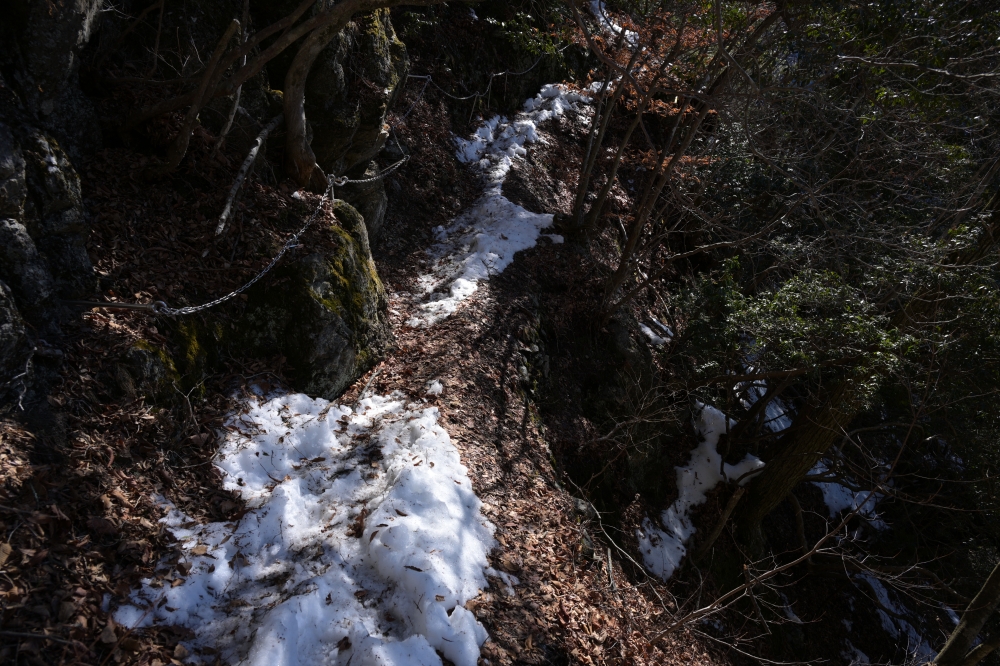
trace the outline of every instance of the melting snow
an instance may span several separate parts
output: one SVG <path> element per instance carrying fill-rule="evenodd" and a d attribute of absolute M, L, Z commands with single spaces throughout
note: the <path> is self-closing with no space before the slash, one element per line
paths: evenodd
<path fill-rule="evenodd" d="M 906 651 L 912 658 L 912 663 L 925 663 L 933 661 L 937 653 L 911 623 L 903 618 L 909 615 L 908 610 L 896 604 L 891 598 L 888 589 L 876 578 L 868 574 L 858 574 L 856 578 L 863 580 L 870 586 L 880 607 L 889 611 L 888 613 L 881 609 L 877 611 L 883 628 L 888 634 L 899 641 L 906 640 Z"/>
<path fill-rule="evenodd" d="M 722 412 L 712 406 L 703 406 L 700 413 L 698 431 L 704 440 L 692 451 L 689 465 L 676 468 L 679 497 L 661 516 L 661 522 L 666 531 L 662 530 L 647 517 L 637 535 L 646 568 L 664 580 L 668 580 L 687 552 L 685 544 L 696 531 L 689 517 L 690 509 L 704 502 L 708 493 L 720 482 L 738 480 L 741 486 L 753 476 L 752 472 L 764 467 L 764 462 L 749 454 L 736 465 L 725 464 L 716 448 L 719 437 L 726 432 L 727 419 Z"/>
<path fill-rule="evenodd" d="M 868 490 L 854 490 L 833 480 L 829 481 L 817 481 L 813 482 L 821 491 L 831 519 L 845 510 L 853 511 L 858 509 L 858 515 L 864 518 L 875 528 L 879 530 L 887 529 L 888 525 L 881 519 L 876 511 L 877 502 L 882 498 L 882 494 Z M 821 460 L 808 472 L 812 475 L 826 474 L 830 469 L 826 461 Z"/>
<path fill-rule="evenodd" d="M 240 493 L 250 510 L 237 522 L 198 524 L 171 506 L 163 522 L 180 543 L 180 562 L 162 562 L 163 579 L 148 579 L 115 614 L 118 623 L 131 627 L 155 624 L 181 625 L 195 632 L 187 645 L 197 663 L 200 647 L 217 649 L 225 662 L 259 666 L 376 665 L 441 666 L 437 650 L 457 666 L 475 666 L 488 633 L 464 605 L 486 586 L 487 553 L 494 545 L 492 525 L 485 519 L 458 452 L 438 422 L 438 409 L 405 405 L 398 395 L 365 398 L 355 410 L 295 393 L 263 401 L 230 422 L 229 433 L 216 458 L 227 488 Z"/>
<path fill-rule="evenodd" d="M 617 35 L 624 31 L 624 35 L 629 44 L 634 47 L 638 42 L 638 34 L 633 31 L 627 30 L 623 28 L 612 20 L 607 13 L 604 0 L 590 0 L 590 10 L 597 20 L 603 29 Z"/>
<path fill-rule="evenodd" d="M 502 186 L 514 160 L 526 156 L 526 144 L 539 141 L 538 124 L 568 112 L 581 113 L 580 105 L 589 102 L 591 98 L 560 85 L 545 85 L 537 96 L 524 102 L 524 110 L 511 121 L 498 115 L 485 122 L 471 138 L 456 140 L 456 154 L 460 161 L 477 165 L 487 178 L 483 196 L 449 226 L 435 229 L 437 244 L 428 251 L 434 261 L 431 272 L 418 278 L 418 287 L 427 299 L 408 322 L 409 326 L 429 326 L 453 314 L 462 302 L 477 291 L 479 282 L 487 280 L 491 274 L 502 272 L 511 262 L 516 252 L 535 246 L 540 236 L 546 236 L 556 243 L 564 241 L 560 235 L 540 233 L 552 224 L 553 215 L 530 212 L 502 196 Z"/>
<path fill-rule="evenodd" d="M 654 346 L 659 346 L 665 344 L 667 340 L 654 332 L 651 328 L 643 324 L 640 324 L 640 328 Z"/>

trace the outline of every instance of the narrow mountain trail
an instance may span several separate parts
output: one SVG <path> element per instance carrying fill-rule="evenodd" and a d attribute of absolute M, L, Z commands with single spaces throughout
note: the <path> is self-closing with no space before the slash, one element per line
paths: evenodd
<path fill-rule="evenodd" d="M 587 124 L 586 94 L 548 85 L 512 120 L 493 118 L 469 141 L 459 141 L 459 158 L 484 174 L 484 193 L 448 226 L 436 229 L 438 243 L 427 250 L 429 271 L 391 282 L 389 313 L 396 336 L 395 350 L 335 402 L 260 389 L 228 420 L 215 464 L 223 471 L 224 487 L 242 496 L 247 509 L 237 521 L 199 525 L 161 497 L 166 527 L 180 543 L 178 554 L 161 562 L 162 575 L 147 580 L 115 614 L 118 623 L 130 628 L 160 624 L 182 627 L 188 636 L 178 657 L 188 662 L 284 666 L 323 664 L 474 664 L 717 663 L 700 640 L 684 633 L 654 649 L 649 636 L 677 608 L 661 586 L 646 577 L 636 582 L 618 564 L 629 553 L 599 545 L 600 521 L 592 507 L 565 490 L 530 393 L 523 358 L 532 353 L 531 330 L 538 323 L 530 310 L 489 287 L 520 251 L 559 252 L 563 238 L 547 231 L 553 216 L 529 212 L 501 194 L 506 174 L 534 143 L 556 141 L 542 129 L 553 119 Z"/>

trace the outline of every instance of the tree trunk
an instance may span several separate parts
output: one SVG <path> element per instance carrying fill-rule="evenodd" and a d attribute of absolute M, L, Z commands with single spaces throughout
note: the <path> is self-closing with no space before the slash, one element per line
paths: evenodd
<path fill-rule="evenodd" d="M 859 408 L 853 378 L 848 378 L 836 386 L 823 404 L 803 408 L 795 419 L 789 433 L 781 442 L 783 446 L 777 455 L 766 463 L 762 471 L 749 482 L 747 497 L 736 520 L 737 533 L 742 542 L 761 551 L 764 542 L 761 527 L 762 519 L 782 502 L 809 471 L 842 435 Z"/>
<path fill-rule="evenodd" d="M 290 177 L 300 185 L 317 192 L 323 192 L 328 185 L 326 176 L 321 168 L 317 165 L 315 155 L 308 141 L 304 102 L 306 80 L 312 65 L 319 54 L 339 31 L 343 26 L 341 21 L 333 25 L 316 30 L 308 35 L 296 55 L 286 75 L 284 95 L 284 115 L 286 122 L 286 169 Z"/>
<path fill-rule="evenodd" d="M 737 536 L 751 548 L 762 550 L 764 544 L 761 523 L 764 517 L 783 500 L 838 439 L 861 408 L 861 403 L 857 387 L 866 377 L 853 374 L 834 387 L 825 403 L 804 408 L 795 419 L 788 435 L 781 440 L 783 448 L 750 483 L 748 495 L 737 518 Z M 991 215 L 982 228 L 982 233 L 976 244 L 954 254 L 947 263 L 956 266 L 974 265 L 995 252 L 1000 241 L 1000 193 L 994 195 L 985 208 Z M 937 303 L 944 296 L 931 288 L 909 298 L 893 317 L 888 328 L 903 331 L 911 331 L 936 318 Z M 1000 576 L 998 576 L 998 594 L 1000 594 Z"/>
<path fill-rule="evenodd" d="M 980 590 L 963 614 L 961 620 L 932 664 L 943 666 L 972 666 L 980 661 L 997 647 L 996 639 L 983 644 L 970 651 L 973 642 L 1000 602 L 1000 563 L 993 570 Z"/>

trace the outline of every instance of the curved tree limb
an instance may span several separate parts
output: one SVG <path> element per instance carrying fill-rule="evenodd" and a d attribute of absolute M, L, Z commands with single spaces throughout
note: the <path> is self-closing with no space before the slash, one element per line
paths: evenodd
<path fill-rule="evenodd" d="M 190 136 L 198 117 L 200 110 L 208 99 L 207 92 L 216 77 L 219 64 L 228 43 L 240 27 L 240 22 L 234 18 L 218 43 L 207 66 L 201 83 L 186 115 L 179 134 L 171 144 L 168 150 L 166 164 L 159 169 L 159 173 L 166 173 L 176 168 L 186 153 L 190 140 Z"/>

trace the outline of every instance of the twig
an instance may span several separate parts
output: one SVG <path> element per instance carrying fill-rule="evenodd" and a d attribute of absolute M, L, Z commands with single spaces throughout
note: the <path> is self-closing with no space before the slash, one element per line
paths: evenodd
<path fill-rule="evenodd" d="M 152 76 L 155 72 L 157 68 L 157 64 L 159 57 L 159 50 L 165 5 L 165 0 L 160 0 L 159 5 L 159 14 L 158 23 L 153 52 L 153 60 L 147 73 L 147 77 Z"/>
<path fill-rule="evenodd" d="M 358 395 L 358 397 L 355 402 L 355 408 L 360 403 L 368 389 L 371 384 L 380 372 L 383 366 L 380 364 L 378 368 L 377 367 Z"/>
<path fill-rule="evenodd" d="M 278 114 L 264 128 L 259 135 L 239 171 L 228 196 L 227 201 L 215 231 L 216 236 L 221 235 L 224 229 L 236 196 L 257 156 L 260 149 L 264 144 L 268 136 L 280 123 L 283 119 L 283 114 Z"/>
<path fill-rule="evenodd" d="M 860 507 L 846 515 L 839 525 L 820 539 L 808 552 L 793 560 L 763 573 L 758 576 L 748 578 L 747 582 L 731 590 L 706 606 L 693 611 L 675 621 L 651 640 L 649 644 L 654 645 L 660 642 L 670 634 L 693 622 L 711 614 L 722 608 L 731 601 L 750 591 L 756 585 L 793 568 L 806 561 L 821 550 L 822 546 L 836 534 L 846 527 L 849 521 L 858 514 Z M 862 506 L 877 489 L 873 489 L 865 499 Z"/>
<path fill-rule="evenodd" d="M 739 501 L 746 491 L 745 487 L 739 486 L 728 501 L 716 525 L 703 544 L 695 553 L 692 559 L 695 561 L 703 560 L 710 550 L 711 550 Z"/>
<path fill-rule="evenodd" d="M 607 567 L 609 580 L 610 584 L 613 594 L 617 595 L 618 592 L 616 583 L 614 579 L 613 572 L 612 558 L 611 555 L 612 554 L 610 546 L 607 549 Z"/>
<path fill-rule="evenodd" d="M 225 124 L 221 130 L 217 141 L 210 156 L 214 158 L 223 145 L 226 137 L 232 126 L 238 109 L 241 96 L 242 84 L 240 84 L 235 91 L 233 102 Z M 245 44 L 249 36 L 249 0 L 244 0 L 244 5 L 242 19 L 242 38 L 241 43 Z M 246 53 L 241 58 L 239 67 L 245 66 L 247 59 Z"/>
<path fill-rule="evenodd" d="M 186 154 L 191 134 L 199 113 L 215 82 L 219 63 L 226 50 L 227 45 L 235 33 L 240 27 L 240 22 L 234 18 L 218 43 L 206 67 L 200 84 L 193 98 L 189 109 L 186 115 L 179 134 L 172 143 L 168 151 L 168 161 L 160 170 L 163 174 L 174 170 Z"/>

